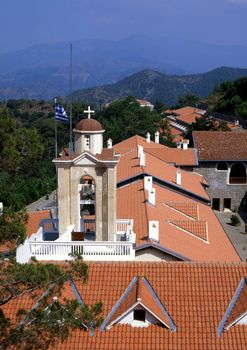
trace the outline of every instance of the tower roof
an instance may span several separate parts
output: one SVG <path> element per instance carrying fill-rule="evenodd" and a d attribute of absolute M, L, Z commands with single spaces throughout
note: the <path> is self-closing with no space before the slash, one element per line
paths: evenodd
<path fill-rule="evenodd" d="M 87 119 L 83 119 L 79 122 L 77 124 L 75 128 L 75 131 L 87 132 L 100 131 L 104 131 L 104 128 L 103 130 L 102 126 L 99 121 L 96 120 L 91 118 L 85 118 Z"/>

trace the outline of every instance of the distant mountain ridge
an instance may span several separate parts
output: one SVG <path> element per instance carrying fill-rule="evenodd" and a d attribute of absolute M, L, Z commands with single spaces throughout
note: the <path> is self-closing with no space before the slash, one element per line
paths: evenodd
<path fill-rule="evenodd" d="M 144 36 L 133 36 L 125 39 L 116 41 L 110 40 L 84 40 L 73 42 L 73 90 L 114 83 L 132 74 L 145 69 L 155 70 L 164 73 L 177 75 L 202 72 L 208 71 L 220 66 L 227 66 L 245 68 L 247 63 L 247 47 L 241 46 L 228 46 L 208 44 L 183 39 L 167 37 L 151 38 Z M 69 88 L 69 42 L 38 45 L 25 49 L 0 55 L 0 100 L 24 98 L 49 99 L 59 95 L 67 95 Z"/>
<path fill-rule="evenodd" d="M 215 87 L 225 81 L 230 81 L 242 77 L 247 76 L 247 69 L 243 69 L 226 67 L 221 67 L 206 73 L 180 76 L 163 74 L 159 72 L 151 70 L 144 70 L 134 74 L 114 84 L 113 84 L 75 91 L 72 96 L 74 101 L 81 100 L 99 106 L 111 101 L 123 98 L 129 95 L 135 96 L 137 98 L 143 98 L 154 102 L 158 100 L 162 101 L 168 105 L 172 105 L 176 103 L 179 97 L 189 93 L 195 94 L 200 97 L 207 97 Z"/>

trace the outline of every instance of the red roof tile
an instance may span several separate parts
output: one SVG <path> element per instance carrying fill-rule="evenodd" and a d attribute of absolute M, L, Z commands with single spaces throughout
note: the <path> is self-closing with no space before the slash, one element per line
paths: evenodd
<path fill-rule="evenodd" d="M 164 311 L 164 307 L 160 302 L 157 296 L 149 283 L 145 277 L 135 277 L 130 284 L 121 297 L 117 302 L 113 308 L 111 312 L 102 326 L 102 327 L 107 328 L 118 322 L 118 319 L 123 316 L 137 305 L 141 303 L 147 310 L 157 317 L 158 320 L 168 327 L 173 327 L 172 321 L 168 315 Z"/>
<path fill-rule="evenodd" d="M 40 221 L 43 219 L 50 219 L 51 217 L 50 210 L 41 210 L 39 211 L 33 212 L 29 212 L 28 215 L 28 221 L 26 225 L 26 231 L 27 237 L 29 237 L 34 233 L 36 233 L 39 227 Z"/>
<path fill-rule="evenodd" d="M 158 148 L 153 149 L 149 148 L 151 149 L 146 149 L 146 152 L 158 158 L 159 159 L 168 163 L 173 163 L 179 166 L 185 166 L 185 165 L 189 166 L 193 166 L 197 165 L 196 157 L 195 156 L 195 152 L 194 148 L 189 148 L 186 150 L 181 149 L 177 148 L 172 148 L 156 149 Z"/>
<path fill-rule="evenodd" d="M 154 176 L 175 187 L 180 188 L 194 194 L 209 200 L 209 197 L 206 191 L 202 185 L 204 182 L 204 178 L 200 174 L 180 170 L 182 175 L 182 185 L 180 186 L 176 185 L 176 173 L 178 169 L 174 166 L 167 163 L 146 152 L 146 166 L 140 166 L 140 162 L 138 156 L 137 149 L 129 152 L 121 155 L 120 161 L 117 167 L 117 181 L 120 182 L 132 177 L 145 173 Z"/>
<path fill-rule="evenodd" d="M 197 220 L 199 219 L 198 210 L 198 204 L 194 203 L 182 203 L 166 202 L 165 204 L 177 211 L 181 212 L 181 213 L 194 219 Z"/>
<path fill-rule="evenodd" d="M 247 326 L 235 325 L 218 337 L 217 328 L 242 278 L 247 275 L 247 265 L 243 263 L 234 264 L 190 263 L 151 262 L 147 263 L 112 263 L 89 263 L 89 278 L 86 284 L 76 282 L 77 289 L 85 303 L 90 306 L 101 300 L 103 304 L 103 317 L 106 317 L 135 276 L 145 276 L 152 286 L 160 301 L 166 308 L 176 325 L 176 330 L 172 333 L 161 327 L 154 325 L 144 328 L 135 328 L 128 325 L 115 325 L 104 333 L 97 328 L 93 336 L 88 332 L 78 329 L 74 330 L 65 342 L 53 345 L 50 349 L 61 350 L 77 349 L 90 350 L 107 349 L 116 350 L 161 350 L 165 349 L 172 350 L 246 350 L 247 338 Z M 24 301 L 23 296 L 3 305 L 6 315 L 15 314 L 18 308 L 31 308 L 35 302 L 31 303 Z"/>
<path fill-rule="evenodd" d="M 149 221 L 159 221 L 159 242 L 161 246 L 189 259 L 197 261 L 239 261 L 240 259 L 210 206 L 201 202 L 188 197 L 181 193 L 177 193 L 155 183 L 152 184 L 156 191 L 156 205 L 152 206 L 148 203 L 144 189 L 144 184 L 143 180 L 138 180 L 117 189 L 117 218 L 122 219 L 134 219 L 134 225 L 133 229 L 136 234 L 136 245 L 140 246 L 148 242 L 148 227 Z M 168 221 L 181 221 L 185 219 L 184 213 L 173 209 L 163 203 L 182 203 L 184 209 L 186 202 L 190 208 L 198 207 L 198 217 L 200 221 L 207 222 L 208 244 L 189 233 L 181 230 L 180 228 L 170 225 Z M 193 219 L 189 220 L 193 223 Z"/>
<path fill-rule="evenodd" d="M 173 220 L 169 221 L 169 223 L 175 226 L 192 234 L 199 238 L 204 239 L 202 240 L 208 241 L 207 229 L 207 225 L 206 221 L 202 221 L 182 220 Z"/>
<path fill-rule="evenodd" d="M 194 144 L 197 149 L 198 153 L 198 157 L 199 161 L 205 161 L 236 160 L 247 160 L 247 131 L 235 132 L 213 131 L 194 131 L 193 134 Z"/>

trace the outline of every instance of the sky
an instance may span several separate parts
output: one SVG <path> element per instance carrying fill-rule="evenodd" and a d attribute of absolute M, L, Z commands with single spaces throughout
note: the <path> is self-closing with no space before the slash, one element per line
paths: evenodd
<path fill-rule="evenodd" d="M 49 43 L 87 39 L 107 39 L 118 40 L 133 35 L 146 35 L 150 37 L 168 36 L 218 44 L 226 44 L 247 45 L 246 25 L 247 13 L 247 0 L 0 0 L 0 53 L 18 50 L 30 46 L 43 43 Z"/>

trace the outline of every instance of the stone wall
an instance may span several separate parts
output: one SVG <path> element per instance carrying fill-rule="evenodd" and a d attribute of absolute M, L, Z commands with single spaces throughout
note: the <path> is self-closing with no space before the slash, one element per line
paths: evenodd
<path fill-rule="evenodd" d="M 195 168 L 194 171 L 204 176 L 209 186 L 207 189 L 207 191 L 212 201 L 213 198 L 220 198 L 220 211 L 224 210 L 224 198 L 231 198 L 231 210 L 238 210 L 239 206 L 244 204 L 243 198 L 244 198 L 247 192 L 247 184 L 229 184 L 229 177 L 231 165 L 235 162 L 227 162 L 228 166 L 228 170 L 216 170 L 217 162 L 200 162 L 199 168 Z M 244 161 L 243 164 L 247 165 Z"/>

